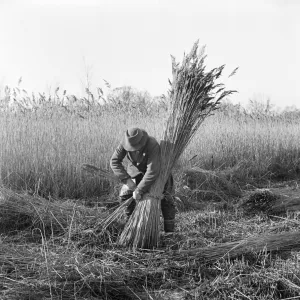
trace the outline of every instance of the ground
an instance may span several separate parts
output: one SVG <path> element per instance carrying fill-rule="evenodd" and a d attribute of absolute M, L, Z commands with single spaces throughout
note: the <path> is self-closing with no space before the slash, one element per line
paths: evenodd
<path fill-rule="evenodd" d="M 82 219 L 74 217 L 67 230 L 54 232 L 45 227 L 47 223 L 16 230 L 2 230 L 0 238 L 0 299 L 7 299 L 179 299 L 296 299 L 300 298 L 300 276 L 299 253 L 295 251 L 268 251 L 267 246 L 259 251 L 245 250 L 242 255 L 231 256 L 234 243 L 252 237 L 259 239 L 264 235 L 282 233 L 290 234 L 299 230 L 300 217 L 297 212 L 276 216 L 270 216 L 265 214 L 245 215 L 239 204 L 244 198 L 236 198 L 227 201 L 227 206 L 221 201 L 202 201 L 200 209 L 186 209 L 177 213 L 176 222 L 176 233 L 167 235 L 162 233 L 160 247 L 153 251 L 131 251 L 117 246 L 116 242 L 117 236 L 123 226 L 122 222 L 107 232 L 99 234 L 95 228 L 97 217 L 94 209 L 90 208 L 89 213 Z M 297 181 L 288 181 L 265 186 L 285 190 L 297 191 Z M 230 245 L 224 253 L 216 245 Z M 82 224 L 93 229 L 83 231 Z M 243 195 L 250 193 L 244 191 Z"/>

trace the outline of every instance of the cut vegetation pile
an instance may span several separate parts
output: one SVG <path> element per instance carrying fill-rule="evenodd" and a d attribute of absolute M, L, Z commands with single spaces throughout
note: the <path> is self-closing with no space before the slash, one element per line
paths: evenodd
<path fill-rule="evenodd" d="M 241 206 L 244 211 L 244 213 L 250 215 L 261 214 L 261 213 L 265 214 L 269 214 L 272 210 L 272 208 L 275 203 L 279 198 L 280 197 L 267 189 L 258 189 L 257 191 L 251 192 L 249 196 L 247 196 Z"/>
<path fill-rule="evenodd" d="M 183 170 L 182 182 L 193 191 L 196 193 L 197 200 L 203 200 L 226 201 L 234 199 L 232 198 L 240 197 L 242 194 L 240 187 L 234 182 L 230 178 L 226 170 L 222 171 L 215 171 L 202 169 L 197 167 L 192 168 Z"/>
<path fill-rule="evenodd" d="M 98 243 L 92 246 L 77 248 L 78 244 L 63 238 L 43 239 L 38 243 L 27 242 L 23 237 L 23 244 L 13 243 L 14 236 L 1 237 L 0 242 L 0 297 L 5 300 L 12 299 L 94 299 L 176 299 L 176 295 L 180 295 L 180 299 L 188 299 L 192 297 L 202 299 L 224 299 L 240 295 L 236 289 L 251 299 L 265 299 L 271 292 L 273 299 L 280 299 L 299 295 L 299 285 L 300 268 L 297 257 L 291 251 L 300 249 L 299 222 L 288 229 L 279 222 L 269 223 L 260 219 L 247 220 L 238 215 L 234 216 L 226 212 L 215 215 L 217 226 L 206 225 L 200 222 L 208 212 L 191 212 L 177 215 L 181 233 L 173 236 L 174 242 L 178 243 L 178 250 L 174 251 L 167 247 L 153 251 L 131 251 L 120 249 L 114 244 Z M 274 229 L 280 227 L 284 232 L 277 234 L 270 234 Z M 222 243 L 221 236 L 232 239 L 232 242 Z M 213 235 L 209 237 L 205 234 L 206 229 L 214 230 Z M 288 253 L 285 261 L 278 257 L 282 253 Z M 196 242 L 201 246 L 195 247 Z M 23 231 L 24 237 L 27 231 Z M 262 228 L 266 231 L 261 233 Z"/>
<path fill-rule="evenodd" d="M 245 196 L 241 203 L 240 207 L 242 208 L 245 214 L 252 215 L 256 214 L 275 215 L 285 215 L 288 213 L 296 213 L 300 211 L 300 202 L 299 189 L 298 185 L 293 188 L 276 188 L 262 189 L 258 189 Z"/>
<path fill-rule="evenodd" d="M 85 223 L 91 222 L 98 217 L 103 216 L 103 212 L 89 208 L 84 206 L 76 205 L 76 203 L 69 201 L 48 200 L 38 196 L 33 196 L 23 193 L 18 193 L 3 187 L 0 190 L 0 227 L 1 231 L 14 230 L 22 230 L 28 228 L 40 229 L 42 233 L 66 233 L 72 225 L 76 227 Z"/>
<path fill-rule="evenodd" d="M 277 252 L 293 251 L 300 250 L 300 232 L 295 232 L 289 233 L 285 232 L 280 234 L 266 235 L 255 236 L 247 239 L 234 242 L 225 243 L 210 247 L 187 250 L 181 251 L 179 255 L 188 255 L 189 258 L 194 259 L 198 259 L 201 263 L 205 264 L 205 263 L 209 264 L 218 260 L 222 258 L 229 258 L 231 259 L 254 252 Z"/>

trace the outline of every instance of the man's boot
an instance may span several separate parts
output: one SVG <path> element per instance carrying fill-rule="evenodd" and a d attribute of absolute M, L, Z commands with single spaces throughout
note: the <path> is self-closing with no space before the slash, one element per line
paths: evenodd
<path fill-rule="evenodd" d="M 175 230 L 175 221 L 174 219 L 172 220 L 164 220 L 164 229 L 165 233 L 173 233 Z"/>

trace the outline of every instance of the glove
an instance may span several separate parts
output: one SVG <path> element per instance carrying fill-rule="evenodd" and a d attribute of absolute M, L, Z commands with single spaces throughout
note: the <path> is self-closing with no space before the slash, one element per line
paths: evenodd
<path fill-rule="evenodd" d="M 135 190 L 136 189 L 136 185 L 132 179 L 130 178 L 127 179 L 125 184 L 127 185 L 130 190 Z"/>
<path fill-rule="evenodd" d="M 133 192 L 133 199 L 135 199 L 137 201 L 141 200 L 142 196 L 141 192 L 137 189 Z"/>

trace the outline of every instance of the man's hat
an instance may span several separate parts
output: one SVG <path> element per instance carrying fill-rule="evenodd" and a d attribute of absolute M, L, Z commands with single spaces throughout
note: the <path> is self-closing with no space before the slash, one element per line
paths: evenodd
<path fill-rule="evenodd" d="M 149 137 L 146 131 L 142 129 L 136 128 L 129 128 L 125 133 L 125 134 L 123 142 L 123 146 L 126 151 L 137 151 L 142 149 L 145 145 Z"/>

